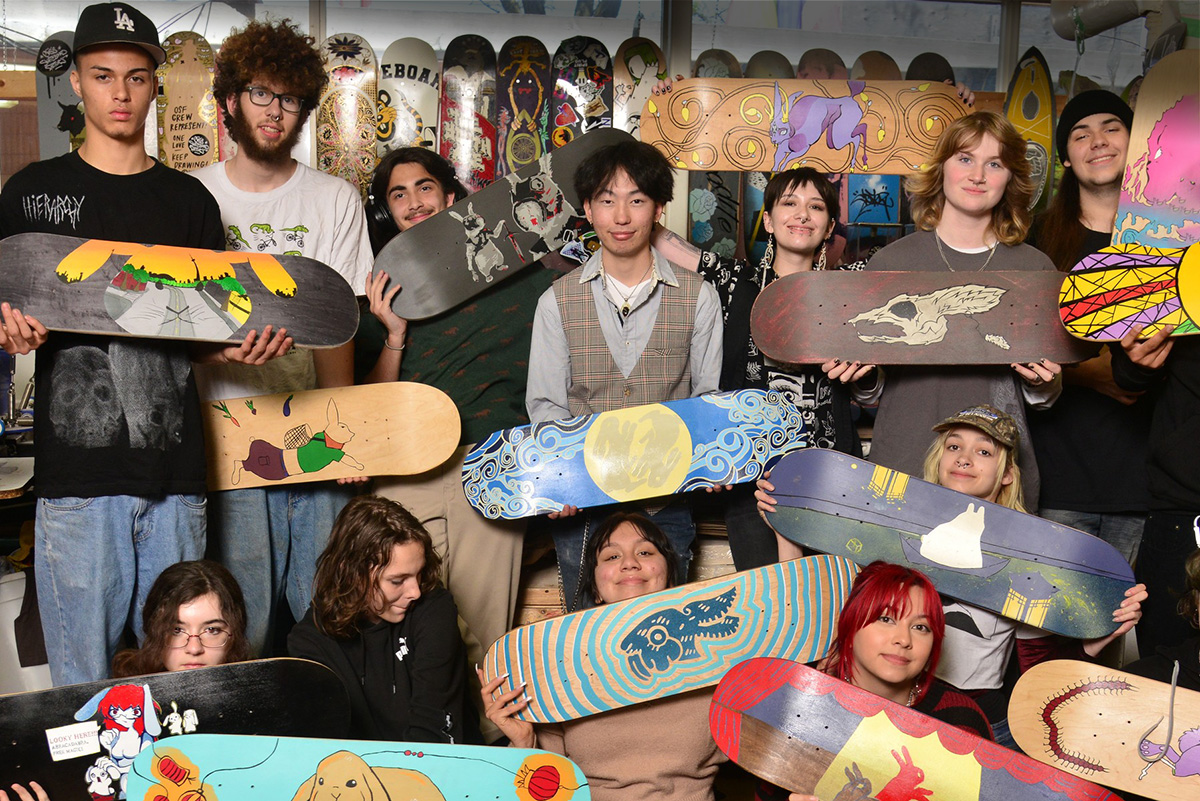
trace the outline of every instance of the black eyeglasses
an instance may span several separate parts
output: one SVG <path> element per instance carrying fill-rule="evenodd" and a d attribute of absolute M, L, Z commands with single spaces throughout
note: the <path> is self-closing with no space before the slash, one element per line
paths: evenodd
<path fill-rule="evenodd" d="M 299 113 L 303 106 L 303 101 L 294 95 L 275 93 L 261 86 L 249 86 L 244 89 L 253 104 L 264 107 L 269 106 L 275 99 L 279 99 L 282 110 L 291 113 Z"/>

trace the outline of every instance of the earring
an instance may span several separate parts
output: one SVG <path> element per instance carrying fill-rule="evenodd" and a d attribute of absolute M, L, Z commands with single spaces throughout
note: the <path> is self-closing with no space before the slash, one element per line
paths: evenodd
<path fill-rule="evenodd" d="M 814 269 L 819 271 L 826 269 L 827 257 L 827 248 L 828 242 L 826 239 L 822 244 L 818 258 Z"/>
<path fill-rule="evenodd" d="M 764 274 L 773 265 L 774 253 L 774 239 L 773 234 L 768 234 L 767 244 L 760 264 L 761 269 Z"/>

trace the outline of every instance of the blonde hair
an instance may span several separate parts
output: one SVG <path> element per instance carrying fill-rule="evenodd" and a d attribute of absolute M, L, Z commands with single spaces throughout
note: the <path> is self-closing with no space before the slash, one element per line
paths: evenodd
<path fill-rule="evenodd" d="M 995 502 L 1000 505 L 1022 512 L 1027 512 L 1024 501 L 1020 468 L 1017 461 L 1017 454 L 1011 447 L 992 439 L 998 451 L 998 467 L 995 485 L 989 495 L 998 491 Z M 940 485 L 939 466 L 947 438 L 958 426 L 939 433 L 928 450 L 924 459 L 923 472 L 924 480 Z M 1012 481 L 1005 486 L 1002 482 L 1006 474 L 1011 475 Z M 964 423 L 962 427 L 972 428 Z"/>
<path fill-rule="evenodd" d="M 907 177 L 905 187 L 909 197 L 911 214 L 917 228 L 924 231 L 933 231 L 940 221 L 945 203 L 944 178 L 944 164 L 958 153 L 976 146 L 986 134 L 992 136 L 1000 144 L 1000 160 L 1011 173 L 1004 194 L 993 210 L 990 229 L 1001 243 L 1011 246 L 1023 242 L 1033 220 L 1029 208 L 1034 189 L 1030 165 L 1026 157 L 1026 142 L 1006 118 L 992 111 L 978 111 L 954 121 L 940 136 L 925 170 Z"/>

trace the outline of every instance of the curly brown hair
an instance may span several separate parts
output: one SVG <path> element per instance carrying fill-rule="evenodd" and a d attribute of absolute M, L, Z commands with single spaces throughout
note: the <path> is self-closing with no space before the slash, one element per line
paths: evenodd
<path fill-rule="evenodd" d="M 168 648 L 168 638 L 177 623 L 179 607 L 207 594 L 214 594 L 230 634 L 224 657 L 225 664 L 250 659 L 250 645 L 245 633 L 247 615 L 240 586 L 228 569 L 216 562 L 208 560 L 182 561 L 165 569 L 154 582 L 147 596 L 142 615 L 144 632 L 143 647 L 120 651 L 113 659 L 113 677 L 121 678 L 165 671 L 165 653 Z"/>
<path fill-rule="evenodd" d="M 974 147 L 984 135 L 991 135 L 1000 145 L 1000 160 L 1010 172 L 1004 195 L 992 210 L 991 231 L 1001 243 L 1012 246 L 1023 242 L 1031 224 L 1030 202 L 1034 189 L 1031 177 L 1031 168 L 1026 156 L 1026 142 L 1006 118 L 992 111 L 978 111 L 954 121 L 941 135 L 924 170 L 908 177 L 904 183 L 909 196 L 912 217 L 918 230 L 933 231 L 939 223 L 945 203 L 944 180 L 944 164 L 961 151 Z"/>
<path fill-rule="evenodd" d="M 320 631 L 332 637 L 349 638 L 355 635 L 369 611 L 379 574 L 389 563 L 395 546 L 418 542 L 424 550 L 425 564 L 419 575 L 419 585 L 423 595 L 440 586 L 441 559 L 434 549 L 430 536 L 418 520 L 400 504 L 377 495 L 355 496 L 343 509 L 335 521 L 327 546 L 318 559 L 312 601 L 314 623 Z"/>
<path fill-rule="evenodd" d="M 243 91 L 253 80 L 264 79 L 282 87 L 285 93 L 294 94 L 302 100 L 301 123 L 316 105 L 328 81 L 323 62 L 312 37 L 304 34 L 287 18 L 278 22 L 252 21 L 242 30 L 225 39 L 216 58 L 216 70 L 213 87 L 214 96 L 222 103 Z"/>

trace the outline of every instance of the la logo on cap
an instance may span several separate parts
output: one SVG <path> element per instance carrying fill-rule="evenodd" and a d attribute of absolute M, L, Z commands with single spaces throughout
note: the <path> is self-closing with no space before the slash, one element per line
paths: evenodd
<path fill-rule="evenodd" d="M 122 7 L 116 5 L 115 9 L 115 24 L 116 28 L 130 32 L 135 32 L 135 27 L 133 21 L 124 11 Z"/>

